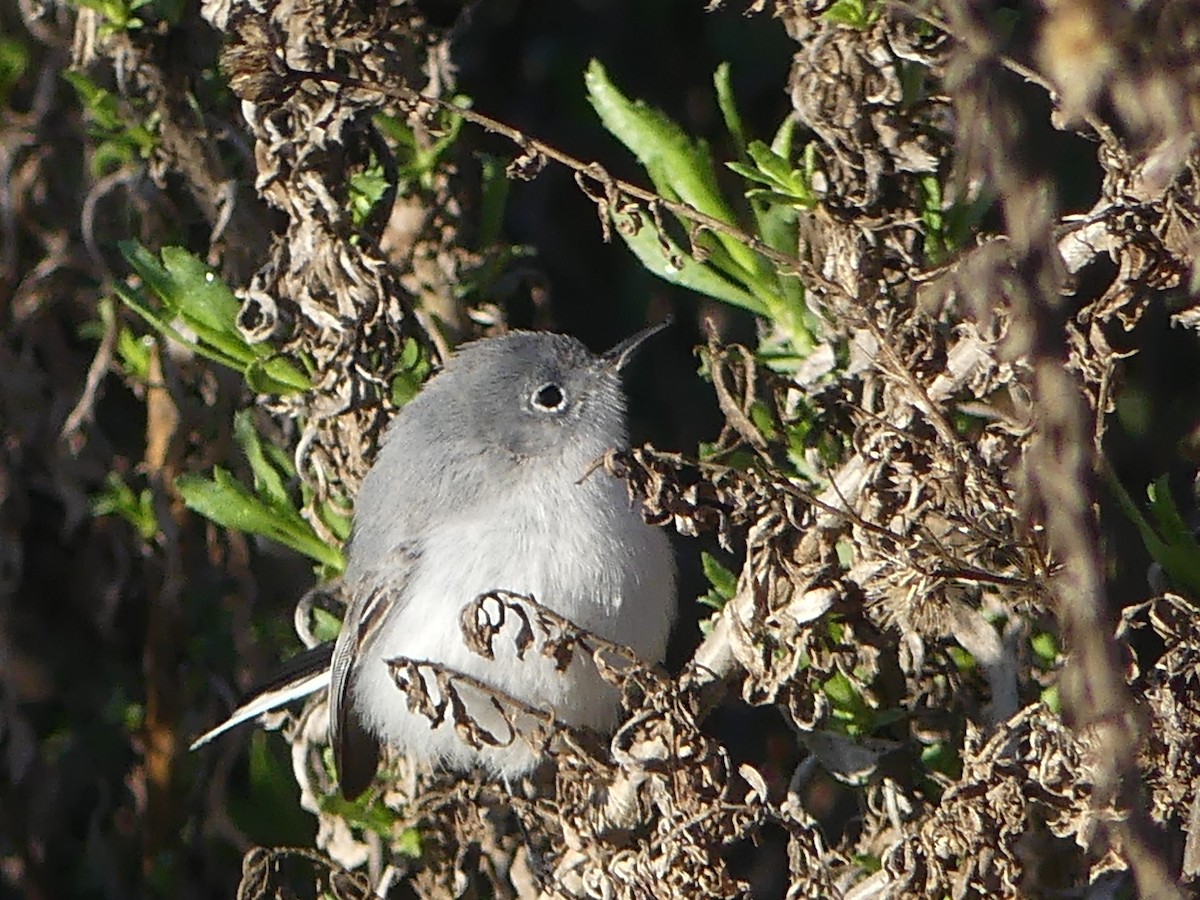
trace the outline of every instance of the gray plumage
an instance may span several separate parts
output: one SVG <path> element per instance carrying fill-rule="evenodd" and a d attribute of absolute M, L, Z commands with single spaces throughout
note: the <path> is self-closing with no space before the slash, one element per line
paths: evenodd
<path fill-rule="evenodd" d="M 674 609 L 674 568 L 665 534 L 644 524 L 621 483 L 600 471 L 582 478 L 594 461 L 609 449 L 626 447 L 625 402 L 619 371 L 635 348 L 658 328 L 642 332 L 603 356 L 595 356 L 575 339 L 558 334 L 517 332 L 464 345 L 395 418 L 359 494 L 345 580 L 351 599 L 329 668 L 331 739 L 343 794 L 354 797 L 371 782 L 381 741 L 428 762 L 462 769 L 478 765 L 499 776 L 518 776 L 538 762 L 520 741 L 476 751 L 460 740 L 450 723 L 434 729 L 422 715 L 408 711 L 406 698 L 390 677 L 385 660 L 401 657 L 432 661 L 479 679 L 529 704 L 551 709 L 567 723 L 605 729 L 613 727 L 619 699 L 586 659 L 575 659 L 565 673 L 537 654 L 518 659 L 509 641 L 499 640 L 495 660 L 484 659 L 465 648 L 458 623 L 461 608 L 480 594 L 496 589 L 531 595 L 570 620 L 653 660 L 661 660 Z M 486 728 L 495 721 L 495 712 L 482 699 L 467 711 Z"/>

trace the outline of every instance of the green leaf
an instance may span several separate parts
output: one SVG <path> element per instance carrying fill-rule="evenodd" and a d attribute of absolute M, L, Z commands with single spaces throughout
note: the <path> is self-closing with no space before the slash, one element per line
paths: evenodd
<path fill-rule="evenodd" d="M 348 822 L 389 839 L 392 835 L 397 815 L 385 805 L 376 801 L 376 792 L 368 791 L 353 801 L 349 801 L 336 793 L 324 796 L 320 802 L 322 810 L 344 819 Z"/>
<path fill-rule="evenodd" d="M 392 845 L 401 855 L 414 859 L 419 859 L 423 853 L 421 837 L 419 829 L 415 827 L 409 827 L 402 832 L 399 840 Z"/>
<path fill-rule="evenodd" d="M 1122 509 L 1139 530 L 1147 550 L 1173 584 L 1196 597 L 1200 597 L 1200 545 L 1187 527 L 1175 506 L 1165 477 L 1159 479 L 1147 488 L 1154 525 L 1148 520 L 1112 472 L 1106 468 L 1105 479 Z"/>
<path fill-rule="evenodd" d="M 233 431 L 235 439 L 246 456 L 253 474 L 256 494 L 276 504 L 289 505 L 290 501 L 282 475 L 273 463 L 268 459 L 259 436 L 253 425 L 252 411 L 248 409 L 235 414 Z"/>
<path fill-rule="evenodd" d="M 778 436 L 778 426 L 768 408 L 760 401 L 755 400 L 751 405 L 749 412 L 751 420 L 755 426 L 767 440 L 775 440 Z"/>
<path fill-rule="evenodd" d="M 349 539 L 352 529 L 353 520 L 352 516 L 342 511 L 331 501 L 323 501 L 316 506 L 315 510 L 322 521 L 331 532 L 344 542 Z"/>
<path fill-rule="evenodd" d="M 323 608 L 313 605 L 312 610 L 313 621 L 311 626 L 313 636 L 322 642 L 332 641 L 336 639 L 341 629 L 341 620 Z"/>
<path fill-rule="evenodd" d="M 140 27 L 144 24 L 138 19 L 131 15 L 134 10 L 145 4 L 148 0 L 134 0 L 130 3 L 126 3 L 121 0 L 73 0 L 77 5 L 95 10 L 103 16 L 111 31 L 132 30 Z"/>
<path fill-rule="evenodd" d="M 257 393 L 284 395 L 310 389 L 312 385 L 311 380 L 287 360 L 260 345 L 250 345 L 258 357 L 241 371 L 249 387 Z"/>
<path fill-rule="evenodd" d="M 1056 638 L 1050 632 L 1037 632 L 1030 640 L 1031 648 L 1044 667 L 1051 667 L 1056 664 L 1059 656 L 1059 650 Z"/>
<path fill-rule="evenodd" d="M 385 195 L 391 185 L 383 173 L 382 168 L 376 165 L 366 171 L 354 173 L 349 180 L 349 195 L 353 224 L 360 227 L 370 215 L 373 209 Z"/>
<path fill-rule="evenodd" d="M 789 116 L 784 119 L 771 142 L 770 148 L 772 152 L 786 159 L 791 159 L 793 151 L 793 146 L 797 123 L 795 117 Z M 806 164 L 809 168 L 811 173 L 811 165 L 815 158 L 815 141 L 806 148 Z M 809 149 L 813 155 L 811 161 L 809 157 Z"/>
<path fill-rule="evenodd" d="M 256 496 L 223 469 L 215 468 L 211 479 L 191 474 L 183 475 L 176 479 L 175 485 L 188 508 L 224 527 L 266 537 L 298 551 L 336 572 L 344 570 L 344 558 L 341 551 L 324 543 L 308 523 L 303 520 L 296 511 L 285 505 L 276 505 Z"/>
<path fill-rule="evenodd" d="M 615 215 L 618 232 L 646 269 L 664 280 L 760 315 L 767 314 L 767 305 L 756 296 L 685 253 L 673 240 L 666 236 L 667 256 L 663 251 L 652 223 L 643 220 L 636 233 L 632 233 L 633 225 L 626 213 Z"/>
<path fill-rule="evenodd" d="M 866 29 L 880 17 L 881 13 L 877 3 L 872 0 L 838 0 L 823 14 L 822 18 L 860 30 Z"/>
<path fill-rule="evenodd" d="M 121 327 L 118 333 L 115 351 L 122 370 L 131 378 L 143 383 L 148 380 L 150 371 L 150 343 L 151 339 L 137 336 L 127 328 Z"/>
<path fill-rule="evenodd" d="M 868 733 L 889 718 L 896 719 L 886 713 L 881 717 L 866 701 L 858 687 L 842 671 L 835 671 L 833 675 L 822 684 L 822 691 L 833 705 L 832 718 L 843 727 L 848 735 L 856 737 Z"/>
<path fill-rule="evenodd" d="M 248 749 L 248 788 L 230 792 L 227 811 L 240 830 L 259 840 L 273 840 L 300 845 L 312 842 L 313 823 L 311 815 L 300 809 L 295 783 L 291 776 L 290 759 L 278 740 L 264 731 L 255 730 L 251 736 Z M 180 893 L 177 889 L 165 891 L 164 896 L 175 896 Z"/>
<path fill-rule="evenodd" d="M 234 294 L 207 265 L 182 248 L 168 247 L 161 250 L 161 262 L 146 248 L 135 242 L 123 242 L 118 245 L 127 261 L 146 287 L 163 305 L 155 310 L 133 289 L 117 286 L 116 294 L 155 329 L 212 360 L 240 372 L 253 389 L 261 393 L 289 394 L 311 388 L 311 379 L 265 344 L 249 344 L 236 326 L 240 305 Z M 194 332 L 194 338 L 186 335 L 185 331 Z"/>
<path fill-rule="evenodd" d="M 89 131 L 99 142 L 93 151 L 91 166 L 93 173 L 99 175 L 126 164 L 137 158 L 148 159 L 157 143 L 157 138 L 151 130 L 153 119 L 148 117 L 145 122 L 131 121 L 127 118 L 133 111 L 124 106 L 115 95 L 94 83 L 83 73 L 67 71 L 62 77 L 76 90 L 89 122 Z"/>
<path fill-rule="evenodd" d="M 81 72 L 67 71 L 63 76 L 76 90 L 97 135 L 118 141 L 138 151 L 143 158 L 149 155 L 156 142 L 154 135 L 141 122 L 129 122 L 118 97 L 95 83 Z"/>
<path fill-rule="evenodd" d="M 677 198 L 698 210 L 729 225 L 736 225 L 736 216 L 721 194 L 717 184 L 714 166 L 707 144 L 701 140 L 693 140 L 665 114 L 641 102 L 628 100 L 609 79 L 603 65 L 593 59 L 584 76 L 590 101 L 605 127 L 633 153 L 645 168 L 659 193 L 671 199 Z M 762 276 L 763 264 L 757 255 L 734 237 L 716 234 L 714 239 L 749 279 Z"/>
<path fill-rule="evenodd" d="M 732 89 L 731 78 L 731 68 L 728 62 L 722 62 L 716 69 L 713 79 L 718 104 L 725 126 L 734 142 L 738 157 L 744 161 L 748 159 L 746 147 L 747 143 L 744 128 Z"/>
<path fill-rule="evenodd" d="M 215 340 L 226 338 L 241 345 L 245 344 L 235 323 L 241 306 L 234 294 L 209 267 L 192 254 L 180 247 L 165 247 L 161 249 L 162 267 L 168 280 L 162 285 L 164 301 L 173 305 L 193 328 L 211 330 Z M 140 248 L 152 260 L 152 255 Z"/>
<path fill-rule="evenodd" d="M 1039 698 L 1054 714 L 1062 714 L 1062 707 L 1061 698 L 1058 685 L 1054 684 L 1044 689 L 1041 693 Z"/>
<path fill-rule="evenodd" d="M 753 141 L 748 148 L 748 152 L 758 168 L 767 175 L 768 180 L 773 180 L 781 185 L 787 185 L 797 173 L 791 166 L 787 159 L 776 153 L 767 145 L 760 141 Z"/>
<path fill-rule="evenodd" d="M 951 645 L 947 647 L 947 654 L 959 672 L 967 672 L 976 668 L 976 661 L 972 654 L 957 645 Z"/>
<path fill-rule="evenodd" d="M 457 141 L 464 121 L 461 116 L 451 110 L 441 109 L 436 112 L 437 123 L 429 130 L 443 132 L 430 144 L 424 145 L 404 119 L 386 114 L 377 114 L 373 121 L 378 130 L 396 145 L 396 158 L 399 180 L 403 183 L 416 182 L 426 189 L 433 187 L 433 175 L 446 153 Z M 471 108 L 471 98 L 461 94 L 453 97 L 450 102 L 459 108 Z"/>
<path fill-rule="evenodd" d="M 105 297 L 98 305 L 100 320 L 88 323 L 85 330 L 81 328 L 81 336 L 100 341 L 110 328 L 116 329 L 115 353 L 119 367 L 128 377 L 144 383 L 149 377 L 152 338 L 136 335 L 128 328 L 117 321 L 116 305 L 113 297 Z"/>
<path fill-rule="evenodd" d="M 28 69 L 31 56 L 29 47 L 23 42 L 17 39 L 3 36 L 0 40 L 0 105 L 7 106 L 9 95 Z"/>
<path fill-rule="evenodd" d="M 1177 545 L 1195 541 L 1192 532 L 1178 511 L 1170 491 L 1168 478 L 1164 474 L 1147 487 L 1147 495 L 1150 502 L 1150 510 L 1158 526 L 1158 532 L 1169 544 Z"/>
<path fill-rule="evenodd" d="M 701 558 L 704 574 L 717 593 L 725 600 L 732 599 L 736 593 L 737 583 L 737 575 L 726 567 L 714 556 L 702 550 Z"/>
<path fill-rule="evenodd" d="M 135 494 L 118 473 L 110 471 L 106 477 L 104 486 L 90 498 L 90 510 L 93 516 L 115 515 L 123 519 L 133 526 L 143 540 L 149 542 L 158 534 L 159 528 L 151 490 L 147 488 Z"/>
<path fill-rule="evenodd" d="M 402 406 L 414 397 L 432 371 L 432 364 L 421 346 L 415 339 L 410 337 L 406 340 L 396 367 L 393 371 L 390 385 L 392 402 L 398 406 Z"/>
<path fill-rule="evenodd" d="M 210 274 L 205 267 L 193 258 L 195 266 L 182 265 L 176 253 L 172 252 L 175 271 L 171 271 L 149 250 L 136 242 L 124 241 L 118 246 L 126 260 L 145 285 L 165 306 L 171 317 L 178 317 L 204 341 L 232 357 L 249 356 L 239 348 L 229 354 L 224 345 L 235 343 L 228 339 L 236 330 L 237 300 L 219 280 L 216 288 L 203 277 Z M 163 248 L 163 260 L 168 259 L 168 251 L 178 251 L 179 248 Z"/>
<path fill-rule="evenodd" d="M 155 310 L 144 304 L 139 294 L 120 285 L 116 285 L 113 290 L 125 304 L 158 332 L 187 347 L 208 359 L 231 368 L 241 369 L 239 360 L 229 358 L 193 340 L 172 326 L 173 317 L 169 316 L 169 310 Z"/>
<path fill-rule="evenodd" d="M 859 694 L 845 674 L 836 670 L 831 677 L 823 684 L 822 691 L 835 706 L 842 708 L 856 707 L 861 705 Z"/>
<path fill-rule="evenodd" d="M 747 192 L 747 197 L 788 204 L 797 209 L 811 209 L 819 200 L 811 185 L 811 172 L 815 159 L 812 143 L 806 151 L 806 164 L 803 169 L 793 168 L 788 159 L 778 154 L 768 145 L 760 141 L 752 141 L 747 149 L 754 166 L 733 162 L 726 163 L 727 167 L 748 180 L 765 185 L 767 189 L 754 189 Z"/>

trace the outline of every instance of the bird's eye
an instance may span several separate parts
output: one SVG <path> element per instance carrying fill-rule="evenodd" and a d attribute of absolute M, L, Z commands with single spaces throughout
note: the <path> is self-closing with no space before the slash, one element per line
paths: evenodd
<path fill-rule="evenodd" d="M 530 398 L 534 407 L 546 411 L 559 411 L 566 405 L 566 397 L 560 386 L 554 383 L 546 383 L 535 390 Z"/>

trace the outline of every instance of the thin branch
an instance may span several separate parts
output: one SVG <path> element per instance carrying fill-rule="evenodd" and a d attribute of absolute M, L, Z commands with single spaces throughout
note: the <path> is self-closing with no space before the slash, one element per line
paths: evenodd
<path fill-rule="evenodd" d="M 374 92 L 393 99 L 413 110 L 423 104 L 452 114 L 510 140 L 523 151 L 523 157 L 544 157 L 572 169 L 581 180 L 589 180 L 604 188 L 612 189 L 650 205 L 656 205 L 666 209 L 682 219 L 735 239 L 780 267 L 780 275 L 798 276 L 810 268 L 803 260 L 780 252 L 749 233 L 684 203 L 667 199 L 653 192 L 609 175 L 598 162 L 587 163 L 489 116 L 419 92 L 405 86 L 372 84 L 340 73 L 309 72 L 291 69 L 290 74 L 295 77 L 325 82 Z"/>

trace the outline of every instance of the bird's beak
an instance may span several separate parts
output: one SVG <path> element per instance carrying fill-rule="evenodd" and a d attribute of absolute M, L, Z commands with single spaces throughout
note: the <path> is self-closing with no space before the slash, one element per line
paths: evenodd
<path fill-rule="evenodd" d="M 664 322 L 646 328 L 625 339 L 603 354 L 600 358 L 605 367 L 612 371 L 621 371 L 644 341 L 673 324 L 669 316 Z"/>

